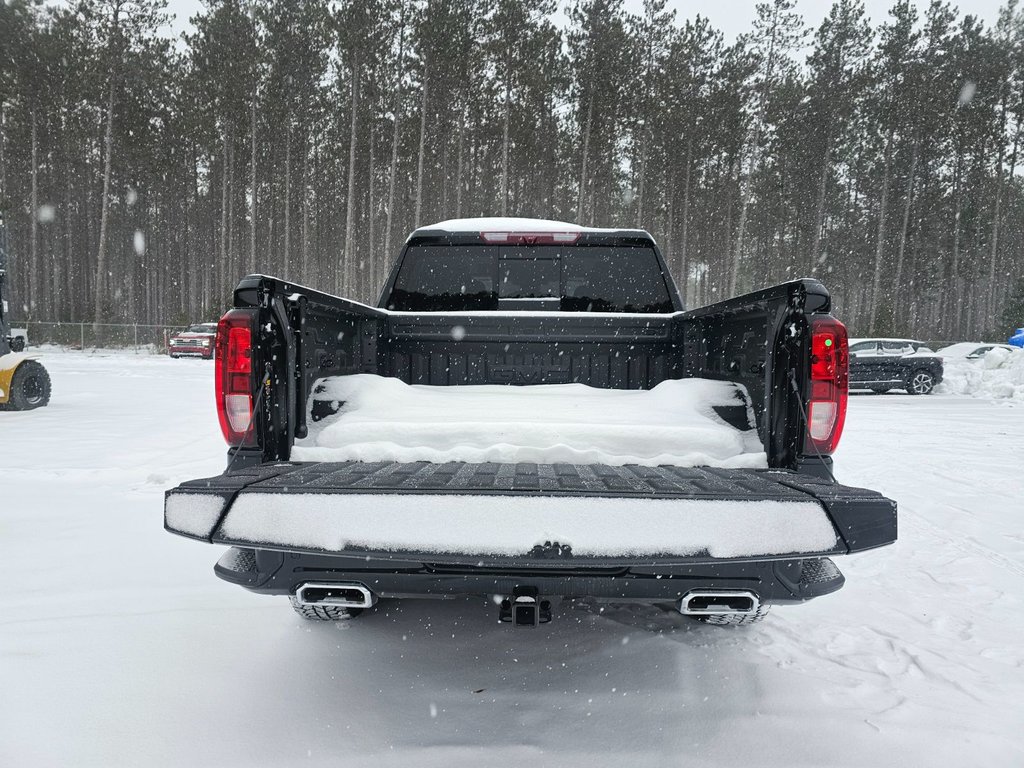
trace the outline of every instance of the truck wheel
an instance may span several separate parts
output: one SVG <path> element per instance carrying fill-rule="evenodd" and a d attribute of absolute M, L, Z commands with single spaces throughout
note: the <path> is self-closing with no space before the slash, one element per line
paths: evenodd
<path fill-rule="evenodd" d="M 935 384 L 933 375 L 922 368 L 911 373 L 907 381 L 906 389 L 909 395 L 922 395 L 929 394 L 934 388 Z"/>
<path fill-rule="evenodd" d="M 290 601 L 294 611 L 304 619 L 314 621 L 342 621 L 354 618 L 363 612 L 364 608 L 350 608 L 328 605 L 308 605 L 300 604 L 294 596 L 290 596 Z"/>
<path fill-rule="evenodd" d="M 30 410 L 48 405 L 51 393 L 51 382 L 47 371 L 41 364 L 33 360 L 26 360 L 19 365 L 11 380 L 11 389 L 7 405 L 9 410 Z"/>
<path fill-rule="evenodd" d="M 691 617 L 706 624 L 722 626 L 744 626 L 758 623 L 764 619 L 769 613 L 770 606 L 762 604 L 758 608 L 756 612 L 747 614 L 724 614 L 696 616 Z"/>

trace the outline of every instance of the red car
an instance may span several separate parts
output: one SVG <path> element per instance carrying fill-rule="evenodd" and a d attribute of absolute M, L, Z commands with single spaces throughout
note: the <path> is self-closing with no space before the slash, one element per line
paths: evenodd
<path fill-rule="evenodd" d="M 168 340 L 168 354 L 173 358 L 178 358 L 183 356 L 200 357 L 207 359 L 212 359 L 214 352 L 214 345 L 218 323 L 202 323 L 189 326 L 186 330 L 175 334 Z"/>

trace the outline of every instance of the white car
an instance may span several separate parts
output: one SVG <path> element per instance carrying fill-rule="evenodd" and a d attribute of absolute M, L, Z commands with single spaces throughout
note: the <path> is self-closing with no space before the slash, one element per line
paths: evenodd
<path fill-rule="evenodd" d="M 961 342 L 950 345 L 939 350 L 937 354 L 945 359 L 968 360 L 974 360 L 983 358 L 987 352 L 993 349 L 1005 349 L 1012 353 L 1021 353 L 1020 349 L 1008 344 L 1001 343 Z"/>

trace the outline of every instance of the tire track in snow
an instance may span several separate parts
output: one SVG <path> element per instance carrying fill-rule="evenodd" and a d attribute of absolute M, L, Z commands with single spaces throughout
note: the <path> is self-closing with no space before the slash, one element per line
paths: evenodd
<path fill-rule="evenodd" d="M 916 527 L 964 554 L 976 556 L 1002 568 L 1017 576 L 1024 578 L 1024 565 L 970 538 L 957 538 L 944 529 L 928 520 L 918 513 L 911 511 L 904 511 L 905 518 L 912 526 Z"/>

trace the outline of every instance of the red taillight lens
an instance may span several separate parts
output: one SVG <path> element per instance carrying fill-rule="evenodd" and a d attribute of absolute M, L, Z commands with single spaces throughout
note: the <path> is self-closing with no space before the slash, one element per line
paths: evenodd
<path fill-rule="evenodd" d="M 215 345 L 216 355 L 215 383 L 219 421 L 225 439 L 230 446 L 256 446 L 256 433 L 252 430 L 254 381 L 252 340 L 256 314 L 254 310 L 234 309 L 227 312 L 219 322 Z"/>
<path fill-rule="evenodd" d="M 844 427 L 848 396 L 848 338 L 845 326 L 832 316 L 811 317 L 810 323 L 811 343 L 810 372 L 810 391 L 808 395 L 808 420 L 804 451 L 810 453 L 831 454 L 836 449 Z"/>

